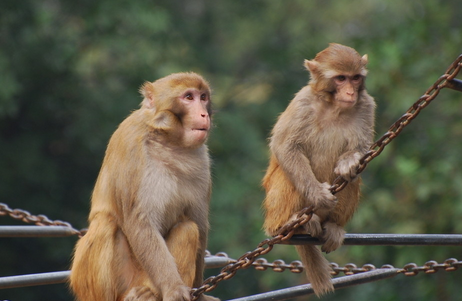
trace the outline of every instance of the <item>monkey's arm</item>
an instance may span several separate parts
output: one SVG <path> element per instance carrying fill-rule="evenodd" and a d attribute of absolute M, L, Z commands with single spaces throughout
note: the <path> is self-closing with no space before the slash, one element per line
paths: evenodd
<path fill-rule="evenodd" d="M 141 268 L 147 273 L 154 286 L 160 288 L 163 296 L 163 300 L 188 300 L 190 290 L 183 282 L 175 264 L 175 259 L 169 251 L 163 236 L 160 231 L 161 225 L 157 225 L 152 219 L 152 211 L 141 208 L 134 208 L 133 214 L 127 214 L 124 221 L 123 230 L 126 236 L 132 251 Z M 138 203 L 144 204 L 144 201 L 138 199 Z M 151 211 L 151 214 L 144 213 Z"/>
<path fill-rule="evenodd" d="M 309 160 L 304 153 L 305 149 L 303 145 L 305 141 L 308 124 L 306 114 L 307 116 L 306 108 L 299 108 L 295 99 L 280 117 L 274 128 L 270 143 L 270 148 L 282 169 L 286 174 L 296 189 L 303 197 L 307 203 L 306 205 L 311 204 L 318 208 L 331 209 L 335 204 L 335 198 L 329 190 L 330 185 L 327 183 L 320 183 L 314 174 Z"/>

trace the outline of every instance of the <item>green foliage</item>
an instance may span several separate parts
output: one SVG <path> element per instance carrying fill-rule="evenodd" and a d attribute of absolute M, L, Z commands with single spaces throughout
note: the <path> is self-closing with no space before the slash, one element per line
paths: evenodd
<path fill-rule="evenodd" d="M 411 106 L 461 52 L 462 38 L 461 4 L 459 0 L 438 1 L 426 0 L 415 2 L 353 0 L 349 1 L 212 1 L 208 0 L 138 1 L 6 1 L 0 4 L 0 202 L 38 214 L 71 222 L 76 228 L 86 227 L 90 193 L 98 172 L 108 139 L 116 127 L 142 101 L 137 91 L 141 84 L 178 71 L 197 71 L 210 81 L 214 91 L 214 130 L 209 142 L 213 163 L 213 189 L 209 249 L 212 253 L 223 251 L 235 258 L 254 248 L 263 239 L 261 203 L 264 196 L 260 183 L 268 160 L 267 137 L 277 117 L 292 97 L 309 79 L 302 60 L 311 58 L 331 42 L 343 43 L 369 55 L 368 91 L 378 102 L 376 129 L 378 137 Z M 460 141 L 462 134 L 462 94 L 445 89 L 365 171 L 362 204 L 348 227 L 348 232 L 405 233 L 461 233 L 462 199 Z M 457 300 L 460 271 L 413 277 L 398 276 L 392 279 L 342 290 L 321 299 L 369 300 L 373 294 L 375 300 Z M 63 270 L 67 269 L 76 238 L 26 239 L 0 239 L 0 276 Z M 439 261 L 458 256 L 460 250 L 454 247 L 342 247 L 327 258 L 342 265 L 347 263 L 401 266 L 409 262 L 421 264 L 430 259 Z M 246 270 L 218 286 L 212 294 L 228 299 L 305 283 L 304 275 Z M 23 300 L 71 300 L 65 285 L 0 290 L 0 299 Z M 267 255 L 268 260 L 283 259 L 287 262 L 298 259 L 292 247 L 279 246 Z M 0 224 L 22 224 L 3 216 Z M 215 275 L 219 270 L 209 270 L 207 275 Z"/>

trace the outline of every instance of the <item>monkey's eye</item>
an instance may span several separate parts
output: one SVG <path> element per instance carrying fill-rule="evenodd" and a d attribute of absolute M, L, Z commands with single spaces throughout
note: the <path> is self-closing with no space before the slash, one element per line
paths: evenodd
<path fill-rule="evenodd" d="M 361 75 L 357 74 L 355 75 L 354 75 L 352 79 L 355 81 L 357 81 L 361 79 Z"/>
<path fill-rule="evenodd" d="M 203 101 L 207 100 L 207 95 L 204 93 L 203 95 L 202 93 L 200 99 Z"/>
<path fill-rule="evenodd" d="M 346 76 L 342 75 L 338 75 L 340 76 L 336 76 L 336 79 L 341 82 L 345 81 L 346 80 Z"/>
<path fill-rule="evenodd" d="M 185 99 L 189 100 L 193 100 L 194 97 L 193 97 L 192 93 L 188 93 L 185 95 Z"/>

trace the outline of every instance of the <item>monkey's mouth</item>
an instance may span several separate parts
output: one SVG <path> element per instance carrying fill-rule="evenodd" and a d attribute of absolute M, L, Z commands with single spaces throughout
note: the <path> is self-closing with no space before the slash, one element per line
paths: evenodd
<path fill-rule="evenodd" d="M 199 122 L 201 123 L 192 124 L 190 127 L 192 131 L 209 131 L 210 127 L 210 125 L 206 122 Z"/>
<path fill-rule="evenodd" d="M 356 101 L 354 100 L 343 100 L 339 102 L 341 103 L 346 107 L 351 107 L 355 105 L 356 103 Z"/>

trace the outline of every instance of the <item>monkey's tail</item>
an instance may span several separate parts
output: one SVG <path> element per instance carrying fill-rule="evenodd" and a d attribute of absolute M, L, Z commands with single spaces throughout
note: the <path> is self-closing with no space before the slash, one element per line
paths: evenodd
<path fill-rule="evenodd" d="M 313 245 L 295 245 L 296 249 L 300 256 L 306 272 L 309 282 L 310 282 L 315 293 L 318 297 L 326 293 L 334 291 L 333 283 L 332 285 L 330 272 L 332 270 L 328 261 L 322 254 L 320 249 Z"/>

